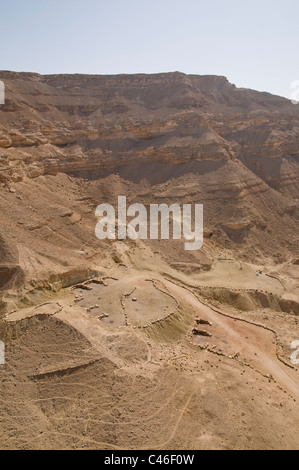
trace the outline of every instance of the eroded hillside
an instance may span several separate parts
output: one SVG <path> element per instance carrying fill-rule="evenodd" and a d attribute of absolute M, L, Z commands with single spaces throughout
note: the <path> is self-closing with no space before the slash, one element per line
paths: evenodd
<path fill-rule="evenodd" d="M 0 107 L 0 338 L 6 346 L 6 364 L 1 367 L 0 448 L 172 448 L 298 448 L 298 393 L 299 381 L 297 367 L 290 361 L 292 341 L 299 340 L 298 200 L 299 196 L 299 108 L 283 98 L 234 87 L 223 77 L 188 76 L 178 73 L 147 76 L 46 76 L 1 72 L 0 79 L 5 83 L 6 103 Z M 95 209 L 99 203 L 117 204 L 118 195 L 127 195 L 128 203 L 204 204 L 204 245 L 201 251 L 185 252 L 183 240 L 99 241 L 95 235 Z"/>

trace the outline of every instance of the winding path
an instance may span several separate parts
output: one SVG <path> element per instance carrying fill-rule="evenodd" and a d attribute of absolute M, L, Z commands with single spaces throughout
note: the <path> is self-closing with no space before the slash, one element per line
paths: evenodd
<path fill-rule="evenodd" d="M 256 325 L 246 323 L 236 319 L 218 314 L 209 307 L 200 302 L 196 295 L 190 291 L 174 283 L 164 279 L 164 283 L 171 293 L 195 308 L 199 315 L 216 325 L 221 331 L 227 345 L 238 353 L 241 360 L 248 364 L 256 371 L 264 375 L 272 376 L 282 388 L 290 393 L 295 399 L 299 401 L 299 375 L 297 371 L 289 368 L 279 361 L 276 354 L 276 343 L 274 334 Z"/>

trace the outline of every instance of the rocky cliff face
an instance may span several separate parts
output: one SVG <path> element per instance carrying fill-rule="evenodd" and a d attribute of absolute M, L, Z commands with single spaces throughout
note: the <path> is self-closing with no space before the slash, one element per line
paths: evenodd
<path fill-rule="evenodd" d="M 188 76 L 178 73 L 144 76 L 46 76 L 0 72 L 0 78 L 6 86 L 6 103 L 0 106 L 0 339 L 5 345 L 5 365 L 0 365 L 0 448 L 5 449 L 141 449 L 262 449 L 297 449 L 299 440 L 298 394 L 298 367 L 292 361 L 294 340 L 299 338 L 298 200 L 299 196 L 299 108 L 283 98 L 236 88 L 224 78 Z M 128 203 L 204 204 L 204 246 L 200 251 L 184 251 L 184 240 L 97 240 L 95 210 L 99 203 L 117 204 L 118 195 L 126 195 Z"/>
<path fill-rule="evenodd" d="M 238 89 L 223 77 L 207 76 L 189 76 L 179 73 L 152 75 L 89 76 L 71 75 L 43 76 L 25 73 L 1 72 L 0 79 L 5 83 L 6 103 L 0 106 L 0 155 L 1 209 L 5 223 L 10 227 L 9 243 L 17 247 L 14 258 L 18 259 L 22 240 L 28 240 L 34 235 L 40 243 L 49 243 L 41 251 L 48 257 L 50 251 L 58 252 L 57 246 L 70 238 L 79 251 L 83 238 L 87 246 L 94 246 L 94 208 L 103 201 L 115 203 L 118 194 L 126 194 L 131 201 L 149 204 L 158 201 L 203 203 L 205 207 L 205 233 L 217 248 L 233 250 L 247 260 L 270 258 L 279 263 L 298 253 L 299 135 L 299 108 L 286 99 L 245 89 Z M 52 256 L 60 267 L 66 251 Z M 60 185 L 62 175 L 68 175 L 67 184 Z M 82 198 L 80 203 L 69 195 L 80 194 Z M 6 266 L 8 262 L 7 256 L 2 253 L 2 264 Z M 51 184 L 55 187 L 55 195 L 48 191 Z M 210 256 L 215 247 L 208 245 Z M 60 213 L 71 214 L 64 218 Z M 59 235 L 59 243 L 53 239 Z M 179 256 L 176 250 L 172 258 Z M 73 259 L 73 251 L 67 258 Z"/>
<path fill-rule="evenodd" d="M 6 88 L 6 104 L 1 106 L 0 146 L 1 150 L 1 177 L 3 182 L 9 179 L 18 180 L 25 176 L 34 177 L 40 174 L 56 174 L 61 171 L 76 174 L 114 169 L 134 163 L 159 161 L 176 165 L 192 161 L 241 161 L 255 173 L 276 188 L 294 185 L 298 176 L 296 157 L 299 152 L 299 127 L 298 108 L 287 100 L 264 93 L 238 89 L 223 77 L 205 76 L 189 76 L 179 73 L 154 75 L 116 76 L 90 76 L 74 75 L 45 76 L 1 72 L 0 77 Z"/>

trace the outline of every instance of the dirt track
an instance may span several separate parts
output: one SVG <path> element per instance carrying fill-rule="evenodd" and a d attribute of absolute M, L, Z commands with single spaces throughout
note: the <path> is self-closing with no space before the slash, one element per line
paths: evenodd
<path fill-rule="evenodd" d="M 238 353 L 238 360 L 245 362 L 253 368 L 264 375 L 271 376 L 285 389 L 289 391 L 299 402 L 299 376 L 297 372 L 292 370 L 279 361 L 276 354 L 276 344 L 274 334 L 260 327 L 231 318 L 224 316 L 218 314 L 210 308 L 199 301 L 193 293 L 169 281 L 164 281 L 166 285 L 173 294 L 189 303 L 198 311 L 198 316 L 201 316 L 222 330 L 222 334 L 229 346 L 230 351 L 235 351 L 235 354 L 228 353 L 233 356 Z M 214 345 L 213 337 L 211 340 Z"/>

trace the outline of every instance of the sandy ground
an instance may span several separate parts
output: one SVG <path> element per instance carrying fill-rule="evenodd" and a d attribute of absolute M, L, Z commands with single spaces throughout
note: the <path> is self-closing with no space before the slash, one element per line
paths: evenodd
<path fill-rule="evenodd" d="M 299 167 L 298 112 L 289 100 L 235 87 L 223 77 L 188 76 L 180 73 L 126 76 L 42 75 L 0 71 L 6 90 L 6 103 L 0 107 L 0 339 L 5 345 L 5 365 L 0 365 L 0 449 L 295 449 L 299 448 L 298 371 L 290 359 L 293 341 L 299 340 L 299 268 L 298 251 Z M 100 241 L 95 237 L 96 207 L 103 202 L 116 207 L 119 195 L 126 195 L 128 204 L 204 204 L 204 243 L 201 250 L 187 253 L 182 240 Z"/>
<path fill-rule="evenodd" d="M 6 316 L 7 362 L 1 369 L 1 448 L 39 449 L 67 448 L 100 449 L 251 449 L 298 448 L 298 425 L 299 375 L 281 346 L 281 342 L 287 341 L 288 335 L 299 336 L 299 330 L 295 315 L 289 315 L 289 321 L 268 309 L 250 313 L 211 304 L 199 294 L 205 275 L 192 277 L 186 286 L 186 275 L 167 268 L 163 262 L 149 261 L 146 270 L 140 269 L 141 257 L 139 249 L 129 256 L 132 263 L 135 256 L 138 269 L 131 264 L 129 276 L 123 275 L 128 269 L 122 266 L 114 267 L 107 276 L 59 291 L 43 304 L 16 310 Z M 266 277 L 259 279 L 260 287 L 279 292 L 279 282 Z M 197 318 L 210 323 L 198 327 L 212 335 L 208 337 L 193 335 Z M 255 279 L 253 266 L 244 266 L 238 288 L 246 281 L 244 273 Z M 220 261 L 206 281 L 208 286 L 219 280 Z M 230 262 L 231 272 L 227 272 L 227 279 L 234 279 L 236 266 Z M 269 325 L 274 316 L 277 332 Z"/>

